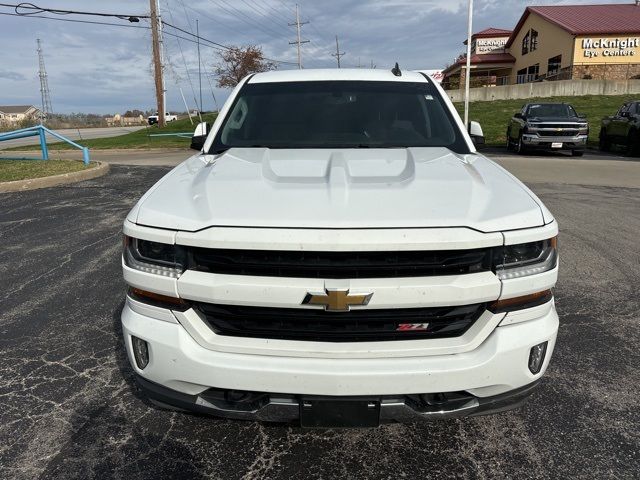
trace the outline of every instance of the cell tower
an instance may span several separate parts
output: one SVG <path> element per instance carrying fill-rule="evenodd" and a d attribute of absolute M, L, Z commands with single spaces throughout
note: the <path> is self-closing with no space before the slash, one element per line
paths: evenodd
<path fill-rule="evenodd" d="M 42 48 L 40 39 L 37 39 L 37 49 L 39 60 L 39 69 L 40 87 L 42 102 L 42 115 L 44 119 L 53 113 L 51 102 L 50 93 L 49 89 Z"/>

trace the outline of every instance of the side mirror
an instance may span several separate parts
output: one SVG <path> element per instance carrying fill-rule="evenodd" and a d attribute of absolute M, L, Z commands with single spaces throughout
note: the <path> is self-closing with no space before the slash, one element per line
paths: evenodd
<path fill-rule="evenodd" d="M 190 148 L 196 150 L 201 151 L 203 148 L 206 141 L 207 136 L 209 132 L 209 126 L 207 122 L 203 122 L 198 124 L 196 128 L 192 137 L 191 142 Z"/>
<path fill-rule="evenodd" d="M 620 116 L 623 118 L 628 118 L 630 115 L 628 111 L 623 111 L 625 112 L 621 112 Z"/>
<path fill-rule="evenodd" d="M 475 146 L 484 145 L 485 143 L 485 139 L 481 125 L 475 121 L 470 121 L 468 130 L 470 135 L 473 142 Z"/>
<path fill-rule="evenodd" d="M 578 114 L 578 118 L 583 119 L 587 118 L 586 114 Z"/>
<path fill-rule="evenodd" d="M 522 119 L 525 117 L 521 114 L 523 113 L 517 112 L 519 113 L 514 114 L 514 118 Z"/>

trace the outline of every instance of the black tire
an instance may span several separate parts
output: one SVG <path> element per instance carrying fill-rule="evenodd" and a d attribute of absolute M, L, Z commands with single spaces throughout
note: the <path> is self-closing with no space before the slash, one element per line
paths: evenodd
<path fill-rule="evenodd" d="M 602 151 L 606 152 L 610 151 L 611 147 L 611 143 L 606 133 L 606 129 L 601 129 L 599 137 L 599 149 Z"/>
<path fill-rule="evenodd" d="M 515 148 L 517 153 L 520 155 L 524 155 L 526 152 L 526 148 L 523 143 L 522 136 L 521 132 L 518 137 L 518 140 Z"/>
<path fill-rule="evenodd" d="M 580 150 L 572 150 L 572 156 L 577 157 L 582 157 L 584 155 L 584 151 Z"/>
<path fill-rule="evenodd" d="M 640 132 L 636 130 L 631 130 L 627 136 L 626 149 L 626 154 L 629 156 L 640 156 Z"/>
<path fill-rule="evenodd" d="M 513 151 L 513 145 L 511 141 L 510 135 L 510 131 L 508 130 L 507 129 L 506 138 L 506 147 L 507 151 Z"/>

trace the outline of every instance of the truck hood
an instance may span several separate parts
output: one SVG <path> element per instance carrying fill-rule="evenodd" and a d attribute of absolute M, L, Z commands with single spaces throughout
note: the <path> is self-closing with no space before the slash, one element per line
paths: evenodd
<path fill-rule="evenodd" d="M 443 148 L 373 149 L 296 149 L 233 148 L 220 155 L 196 155 L 176 167 L 147 192 L 129 215 L 128 219 L 141 225 L 184 231 L 195 231 L 214 226 L 311 228 L 392 228 L 467 227 L 486 232 L 526 228 L 544 225 L 543 213 L 536 197 L 514 177 L 496 164 L 479 154 L 460 155 Z"/>
<path fill-rule="evenodd" d="M 562 117 L 546 116 L 542 116 L 536 117 L 532 116 L 527 118 L 527 121 L 532 122 L 558 123 L 586 123 L 588 119 L 577 117 Z"/>

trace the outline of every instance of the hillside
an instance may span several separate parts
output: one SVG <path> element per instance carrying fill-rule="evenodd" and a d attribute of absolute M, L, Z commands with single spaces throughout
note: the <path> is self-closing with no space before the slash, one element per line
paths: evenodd
<path fill-rule="evenodd" d="M 503 146 L 506 142 L 506 131 L 509 120 L 525 103 L 538 101 L 545 102 L 565 102 L 571 104 L 579 114 L 585 114 L 590 124 L 589 144 L 597 145 L 601 119 L 605 116 L 613 115 L 625 101 L 630 100 L 630 96 L 578 96 L 576 97 L 564 97 L 521 99 L 515 100 L 496 100 L 489 102 L 474 102 L 470 104 L 470 119 L 480 122 L 484 132 L 487 145 L 496 146 Z M 456 103 L 455 105 L 462 118 L 464 110 L 464 103 Z"/>

